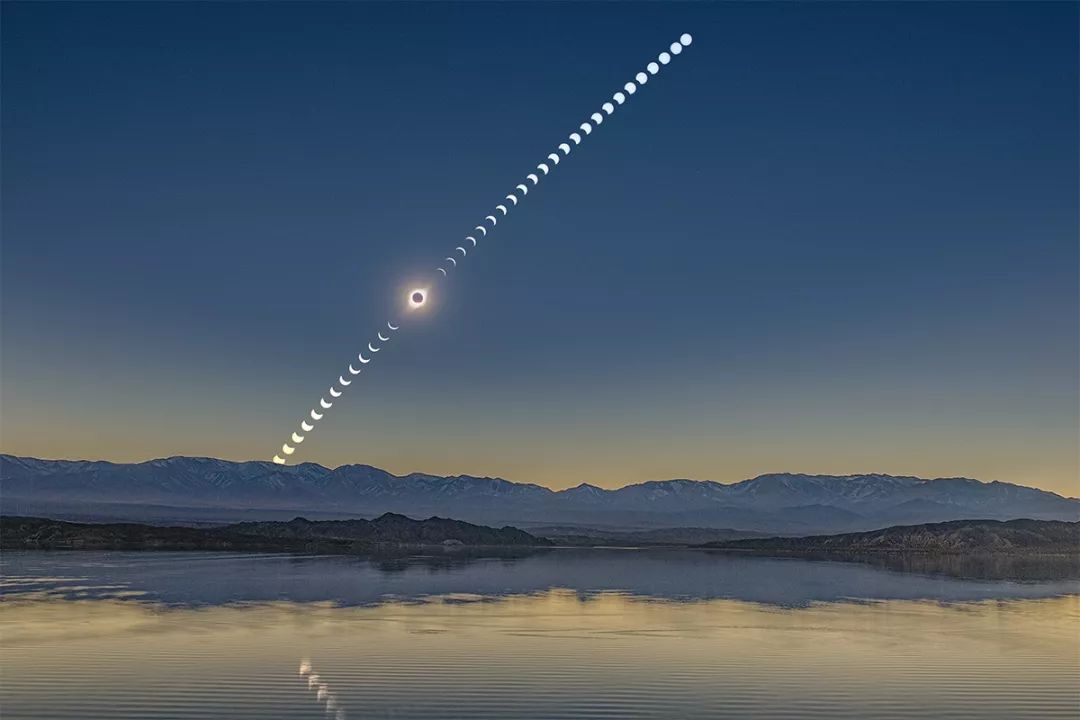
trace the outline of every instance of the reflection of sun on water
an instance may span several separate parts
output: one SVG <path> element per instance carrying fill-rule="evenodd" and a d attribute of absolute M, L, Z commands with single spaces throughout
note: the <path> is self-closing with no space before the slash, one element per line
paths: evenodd
<path fill-rule="evenodd" d="M 313 673 L 310 661 L 305 659 L 300 662 L 299 675 L 307 680 L 308 689 L 316 691 L 316 698 L 318 702 L 325 703 L 325 710 L 327 714 L 332 714 L 335 720 L 345 720 L 346 716 L 344 708 L 340 707 L 339 702 L 334 694 L 330 692 L 329 684 L 321 681 L 319 675 Z"/>
<path fill-rule="evenodd" d="M 567 590 L 501 598 L 457 596 L 422 602 L 360 607 L 286 603 L 187 608 L 126 601 L 5 600 L 0 611 L 5 716 L 92 717 L 142 717 L 181 705 L 180 714 L 217 718 L 247 714 L 304 717 L 314 711 L 313 698 L 334 716 L 344 717 L 345 707 L 364 707 L 364 717 L 578 717 L 593 712 L 614 717 L 712 717 L 750 708 L 746 716 L 775 717 L 813 710 L 820 715 L 856 717 L 859 708 L 878 708 L 882 714 L 905 715 L 913 697 L 942 718 L 962 708 L 968 716 L 1011 718 L 1067 716 L 1075 707 L 1075 676 L 1080 667 L 1073 630 L 1080 626 L 1078 597 L 948 605 L 917 601 L 821 604 L 795 610 L 728 600 L 676 602 L 612 593 L 585 596 Z M 305 654 L 296 680 L 297 655 Z"/>

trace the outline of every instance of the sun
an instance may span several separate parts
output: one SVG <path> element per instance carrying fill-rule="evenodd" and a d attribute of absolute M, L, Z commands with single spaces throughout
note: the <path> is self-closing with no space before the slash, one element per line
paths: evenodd
<path fill-rule="evenodd" d="M 408 305 L 410 309 L 417 309 L 421 307 L 426 303 L 427 297 L 427 288 L 414 288 L 408 292 Z"/>

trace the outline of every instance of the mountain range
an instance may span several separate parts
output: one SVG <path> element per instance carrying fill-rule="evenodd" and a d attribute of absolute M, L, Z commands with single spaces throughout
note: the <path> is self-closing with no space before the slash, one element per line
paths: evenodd
<path fill-rule="evenodd" d="M 95 461 L 45 460 L 0 454 L 0 506 L 5 514 L 33 514 L 82 519 L 222 521 L 275 519 L 302 513 L 314 518 L 374 517 L 390 511 L 415 517 L 448 516 L 480 524 L 525 526 L 548 525 L 609 529 L 722 528 L 782 534 L 836 533 L 959 519 L 1008 519 L 1080 520 L 1080 500 L 1006 482 L 984 482 L 966 478 L 925 479 L 881 474 L 844 475 L 767 474 L 732 484 L 681 479 L 645 482 L 611 490 L 583 484 L 562 491 L 502 479 L 461 475 L 445 477 L 419 473 L 397 476 L 369 465 L 347 465 L 331 469 L 312 463 L 284 466 L 262 461 L 234 462 L 210 458 L 174 457 L 130 464 Z"/>

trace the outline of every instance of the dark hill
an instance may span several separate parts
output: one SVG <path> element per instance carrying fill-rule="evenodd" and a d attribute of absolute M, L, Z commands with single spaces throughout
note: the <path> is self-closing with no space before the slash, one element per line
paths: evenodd
<path fill-rule="evenodd" d="M 266 538 L 283 539 L 333 539 L 379 543 L 436 544 L 451 541 L 467 545 L 501 546 L 506 545 L 544 545 L 548 542 L 509 525 L 498 529 L 445 518 L 433 517 L 419 521 L 394 513 L 386 513 L 374 520 L 310 521 L 299 517 L 289 522 L 243 522 L 224 528 L 229 532 Z"/>
<path fill-rule="evenodd" d="M 549 545 L 547 541 L 512 527 L 498 529 L 442 518 L 419 520 L 388 513 L 374 520 L 314 521 L 298 518 L 288 522 L 251 522 L 212 528 L 166 527 L 129 523 L 87 524 L 28 517 L 0 517 L 0 549 L 94 550 L 230 550 L 312 552 L 363 552 L 389 546 L 417 546 L 450 545 L 494 547 L 523 547 Z"/>
<path fill-rule="evenodd" d="M 817 536 L 756 538 L 708 543 L 700 547 L 785 554 L 794 553 L 913 552 L 951 554 L 968 553 L 1008 553 L 1023 554 L 1080 553 L 1080 523 L 1072 522 L 1020 519 L 1007 521 L 985 520 L 960 520 L 938 523 L 890 527 L 874 531 Z"/>

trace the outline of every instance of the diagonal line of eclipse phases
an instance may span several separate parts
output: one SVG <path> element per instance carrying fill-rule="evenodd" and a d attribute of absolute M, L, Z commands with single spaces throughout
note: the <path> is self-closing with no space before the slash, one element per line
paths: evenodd
<path fill-rule="evenodd" d="M 442 261 L 436 269 L 438 279 L 447 278 L 478 246 L 498 225 L 499 220 L 504 218 L 564 159 L 587 137 L 643 86 L 676 56 L 693 42 L 692 35 L 684 33 L 642 71 L 636 73 L 633 80 L 628 82 L 562 142 L 510 193 Z M 324 415 L 345 392 L 364 368 L 401 327 L 392 321 L 386 321 L 385 330 L 381 327 L 375 337 L 338 378 L 336 383 L 329 388 L 328 396 L 323 396 L 302 421 L 299 428 L 272 458 L 274 463 L 285 464 Z M 425 304 L 430 288 L 422 287 L 408 291 L 407 304 L 408 311 L 416 311 Z"/>

